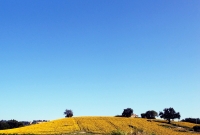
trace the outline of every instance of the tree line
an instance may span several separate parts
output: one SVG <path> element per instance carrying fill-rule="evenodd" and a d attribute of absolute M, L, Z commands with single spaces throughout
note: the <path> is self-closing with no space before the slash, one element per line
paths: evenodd
<path fill-rule="evenodd" d="M 155 111 L 154 110 L 150 110 L 145 113 L 142 113 L 141 116 L 143 118 L 152 119 L 156 119 L 154 118 L 160 116 L 160 118 L 162 118 L 168 121 L 168 122 L 170 125 L 172 118 L 173 120 L 178 118 L 179 120 L 181 116 L 179 112 L 176 112 L 171 106 L 170 108 L 166 108 L 162 110 L 164 111 L 160 111 L 159 114 Z M 122 114 L 123 117 L 131 117 L 133 114 L 133 110 L 131 108 L 127 108 L 126 110 L 125 108 Z"/>
<path fill-rule="evenodd" d="M 152 110 L 145 112 L 147 113 L 142 113 L 141 116 L 143 118 L 152 119 L 156 119 L 154 118 L 159 116 L 157 115 L 161 116 L 159 117 L 162 118 L 168 121 L 168 123 L 171 123 L 172 118 L 173 120 L 178 118 L 179 120 L 181 116 L 179 112 L 176 112 L 171 106 L 170 108 L 166 108 L 162 110 L 164 111 L 160 111 L 159 114 L 156 111 Z M 133 114 L 133 109 L 131 108 L 126 108 L 128 109 L 124 109 L 124 112 L 123 110 L 122 115 L 117 115 L 117 117 L 131 117 Z M 69 109 L 66 109 L 64 113 L 65 117 L 72 117 L 73 115 L 73 111 Z"/>
<path fill-rule="evenodd" d="M 5 121 L 1 120 L 0 123 L 0 130 L 9 129 L 16 128 L 24 126 L 23 123 L 17 121 L 13 119 L 14 120 Z"/>
<path fill-rule="evenodd" d="M 195 123 L 196 124 L 200 124 L 200 118 L 184 118 L 186 119 L 182 119 L 181 121 L 186 122 Z"/>

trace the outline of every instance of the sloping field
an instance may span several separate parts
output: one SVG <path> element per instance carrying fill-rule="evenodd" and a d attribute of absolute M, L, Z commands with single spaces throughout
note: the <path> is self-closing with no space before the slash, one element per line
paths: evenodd
<path fill-rule="evenodd" d="M 138 118 L 133 118 L 111 117 L 74 117 L 72 118 L 66 118 L 38 124 L 28 126 L 14 129 L 6 130 L 0 130 L 0 133 L 11 134 L 15 133 L 22 134 L 56 134 L 77 133 L 82 133 L 87 132 L 85 133 L 104 134 L 108 134 L 116 130 L 121 130 L 127 133 L 138 131 L 151 135 L 151 134 L 162 135 L 189 135 L 194 134 L 192 135 L 198 134 L 189 131 L 183 132 L 184 130 L 182 132 L 182 125 L 184 128 L 192 128 L 195 124 L 181 122 L 172 124 L 176 126 L 168 126 L 165 122 L 161 121 L 147 121 L 146 119 Z M 130 127 L 133 126 L 134 128 Z M 178 124 L 179 127 L 177 127 Z"/>

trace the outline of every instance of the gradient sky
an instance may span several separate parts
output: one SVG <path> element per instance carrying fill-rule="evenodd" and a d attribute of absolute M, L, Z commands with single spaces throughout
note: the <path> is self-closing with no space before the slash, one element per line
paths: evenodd
<path fill-rule="evenodd" d="M 51 120 L 65 117 L 63 113 L 65 109 L 72 109 L 75 116 L 113 116 L 122 113 L 123 109 L 130 107 L 139 115 L 149 110 L 161 111 L 165 108 L 172 107 L 182 115 L 181 119 L 188 117 L 200 118 L 200 34 L 200 0 L 194 0 L 95 0 L 0 0 L 0 97 L 0 119 L 9 120 L 9 119 L 24 120 L 44 119 Z"/>

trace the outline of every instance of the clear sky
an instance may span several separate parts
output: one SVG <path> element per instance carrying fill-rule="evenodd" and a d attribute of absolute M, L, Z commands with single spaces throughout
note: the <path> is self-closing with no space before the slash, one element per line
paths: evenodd
<path fill-rule="evenodd" d="M 75 116 L 113 116 L 122 113 L 123 109 L 130 107 L 139 115 L 149 110 L 161 111 L 165 108 L 172 107 L 182 115 L 181 119 L 188 117 L 200 118 L 200 18 L 200 0 L 86 0 L 1 0 L 0 3 L 0 113 L 0 119 L 9 120 L 9 119 L 24 120 L 44 119 L 51 120 L 60 118 L 64 118 L 63 112 L 67 109 L 72 109 Z"/>

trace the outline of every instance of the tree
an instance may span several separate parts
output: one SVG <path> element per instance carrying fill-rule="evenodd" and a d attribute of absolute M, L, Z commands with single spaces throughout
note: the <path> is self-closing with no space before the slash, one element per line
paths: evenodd
<path fill-rule="evenodd" d="M 184 118 L 186 119 L 182 119 L 181 121 L 186 122 L 195 123 L 196 124 L 200 124 L 200 119 L 198 118 Z"/>
<path fill-rule="evenodd" d="M 170 120 L 172 119 L 176 119 L 176 118 L 180 119 L 181 116 L 179 112 L 176 112 L 173 108 L 169 107 L 171 108 L 165 108 L 162 113 L 161 111 L 159 114 L 160 118 L 162 118 L 168 120 L 169 125 L 171 121 Z"/>
<path fill-rule="evenodd" d="M 65 117 L 72 117 L 73 115 L 73 111 L 71 110 L 66 109 L 64 113 Z"/>
<path fill-rule="evenodd" d="M 148 110 L 150 111 L 146 111 L 146 113 L 142 113 L 141 116 L 143 118 L 152 119 L 156 119 L 154 118 L 158 116 L 158 113 L 157 112 L 153 110 Z"/>
<path fill-rule="evenodd" d="M 146 118 L 146 113 L 141 113 L 141 118 Z"/>
<path fill-rule="evenodd" d="M 10 127 L 8 123 L 4 121 L 0 121 L 0 130 L 9 129 Z"/>
<path fill-rule="evenodd" d="M 5 121 L 1 120 L 3 121 L 0 121 L 0 130 L 3 129 L 9 129 L 21 127 L 23 126 L 23 123 L 17 121 L 13 119 L 14 120 Z"/>
<path fill-rule="evenodd" d="M 131 117 L 133 113 L 133 109 L 129 108 L 126 109 L 125 108 L 122 114 L 122 117 Z"/>
<path fill-rule="evenodd" d="M 10 120 L 6 122 L 9 124 L 10 128 L 10 129 L 15 128 L 22 127 L 24 125 L 20 122 L 17 122 L 19 121 L 12 119 L 14 120 Z"/>
<path fill-rule="evenodd" d="M 149 111 L 148 111 L 144 114 L 146 114 L 146 118 L 149 119 L 155 119 L 156 116 L 157 118 L 158 114 L 156 111 L 152 110 Z"/>

